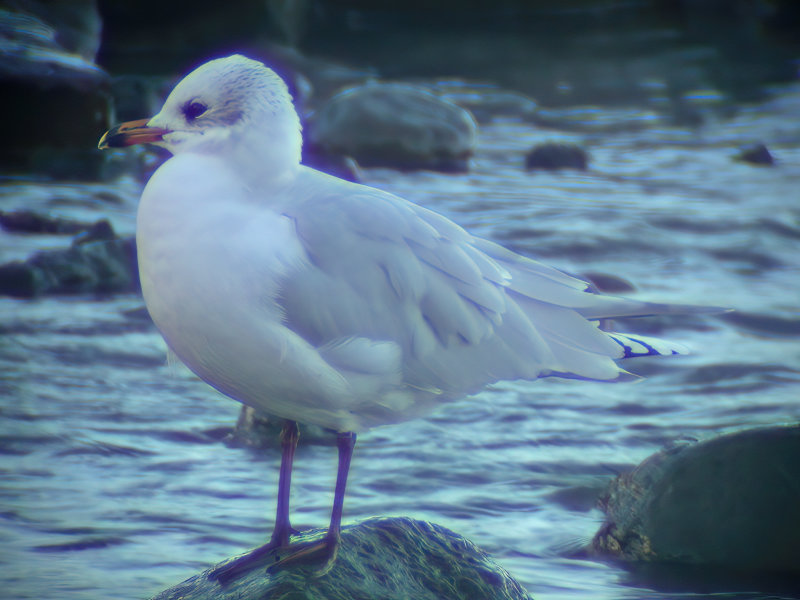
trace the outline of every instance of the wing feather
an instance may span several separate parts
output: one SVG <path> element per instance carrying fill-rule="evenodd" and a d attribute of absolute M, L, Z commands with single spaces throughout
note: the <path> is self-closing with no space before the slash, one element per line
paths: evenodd
<path fill-rule="evenodd" d="M 382 410 L 395 410 L 409 402 L 409 394 L 424 404 L 425 398 L 457 397 L 477 391 L 492 381 L 553 375 L 608 380 L 618 378 L 623 371 L 614 362 L 631 354 L 620 339 L 600 330 L 595 319 L 632 314 L 671 312 L 673 307 L 593 294 L 587 282 L 474 236 L 444 217 L 385 192 L 338 180 L 308 169 L 304 178 L 307 194 L 301 189 L 292 192 L 292 204 L 283 210 L 292 220 L 309 259 L 284 280 L 280 301 L 287 327 L 320 349 L 321 356 L 344 372 L 355 387 L 377 393 L 376 385 L 390 385 Z M 323 197 L 314 192 L 319 189 L 333 190 Z M 386 375 L 399 367 L 400 378 Z M 329 178 L 323 186 L 318 179 Z"/>

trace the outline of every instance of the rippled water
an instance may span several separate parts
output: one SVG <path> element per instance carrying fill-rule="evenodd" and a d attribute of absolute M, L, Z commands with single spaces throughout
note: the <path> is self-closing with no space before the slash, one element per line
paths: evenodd
<path fill-rule="evenodd" d="M 344 521 L 351 522 L 375 515 L 405 515 L 434 521 L 460 532 L 487 550 L 538 599 L 675 598 L 674 593 L 637 587 L 620 567 L 583 559 L 575 552 L 592 537 L 602 518 L 593 501 L 610 478 L 675 440 L 800 419 L 799 323 L 800 241 L 800 88 L 787 88 L 766 104 L 743 108 L 736 118 L 694 131 L 654 127 L 633 133 L 557 133 L 510 121 L 484 126 L 473 172 L 467 175 L 367 171 L 367 183 L 388 189 L 448 215 L 471 230 L 575 273 L 613 273 L 634 283 L 640 298 L 731 306 L 740 311 L 733 316 L 632 322 L 629 330 L 655 332 L 692 347 L 693 356 L 636 362 L 630 368 L 649 377 L 640 383 L 615 385 L 556 380 L 499 384 L 428 419 L 380 428 L 360 436 L 352 468 Z M 103 300 L 87 298 L 0 299 L 0 598 L 142 598 L 153 594 L 221 560 L 263 542 L 271 529 L 278 456 L 222 444 L 240 408 L 165 360 L 163 342 L 140 310 L 139 297 L 121 296 Z M 124 180 L 113 186 L 7 185 L 0 189 L 0 209 L 29 207 L 88 220 L 110 215 L 118 231 L 132 231 L 136 183 Z M 295 462 L 293 524 L 300 528 L 324 525 L 329 517 L 336 451 L 326 446 L 302 446 Z M 592 154 L 590 172 L 524 173 L 521 152 L 544 139 L 581 142 Z M 2 261 L 24 256 L 37 247 L 68 244 L 66 239 L 1 234 Z M 779 160 L 773 169 L 732 161 L 740 144 L 764 140 Z M 762 597 L 745 591 L 730 598 Z"/>

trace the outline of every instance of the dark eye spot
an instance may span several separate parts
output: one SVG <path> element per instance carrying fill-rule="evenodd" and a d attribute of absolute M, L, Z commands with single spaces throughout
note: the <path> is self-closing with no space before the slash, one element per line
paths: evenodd
<path fill-rule="evenodd" d="M 193 121 L 207 111 L 207 106 L 201 102 L 197 101 L 192 101 L 183 106 L 183 112 L 186 118 L 189 122 Z"/>

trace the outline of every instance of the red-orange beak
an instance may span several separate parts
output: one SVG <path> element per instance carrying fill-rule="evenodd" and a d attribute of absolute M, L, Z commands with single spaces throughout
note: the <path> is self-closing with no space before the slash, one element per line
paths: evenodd
<path fill-rule="evenodd" d="M 148 127 L 147 123 L 150 119 L 142 119 L 123 123 L 111 129 L 102 136 L 98 143 L 98 148 L 101 149 L 121 147 L 143 143 L 156 142 L 161 141 L 164 135 L 171 132 L 169 130 L 156 127 Z"/>

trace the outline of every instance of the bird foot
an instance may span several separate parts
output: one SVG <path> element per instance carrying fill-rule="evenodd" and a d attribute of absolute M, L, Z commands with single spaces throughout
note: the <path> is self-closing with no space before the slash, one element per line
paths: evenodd
<path fill-rule="evenodd" d="M 314 576 L 321 576 L 328 572 L 333 565 L 338 552 L 338 540 L 326 537 L 321 540 L 283 545 L 271 542 L 211 569 L 208 574 L 208 579 L 217 581 L 224 586 L 242 574 L 267 564 L 266 572 L 270 573 L 297 566 L 320 565 L 314 572 Z"/>
<path fill-rule="evenodd" d="M 297 566 L 315 565 L 319 567 L 314 570 L 314 576 L 318 577 L 327 573 L 332 567 L 338 554 L 339 540 L 327 536 L 321 540 L 292 544 L 279 550 L 286 554 L 266 569 L 269 574 L 280 570 Z"/>
<path fill-rule="evenodd" d="M 256 548 L 248 553 L 228 561 L 211 569 L 208 574 L 208 579 L 219 581 L 220 585 L 225 585 L 232 580 L 243 573 L 251 570 L 263 564 L 278 560 L 277 556 L 269 556 L 276 554 L 281 547 L 278 543 L 272 541 L 258 548 Z"/>

